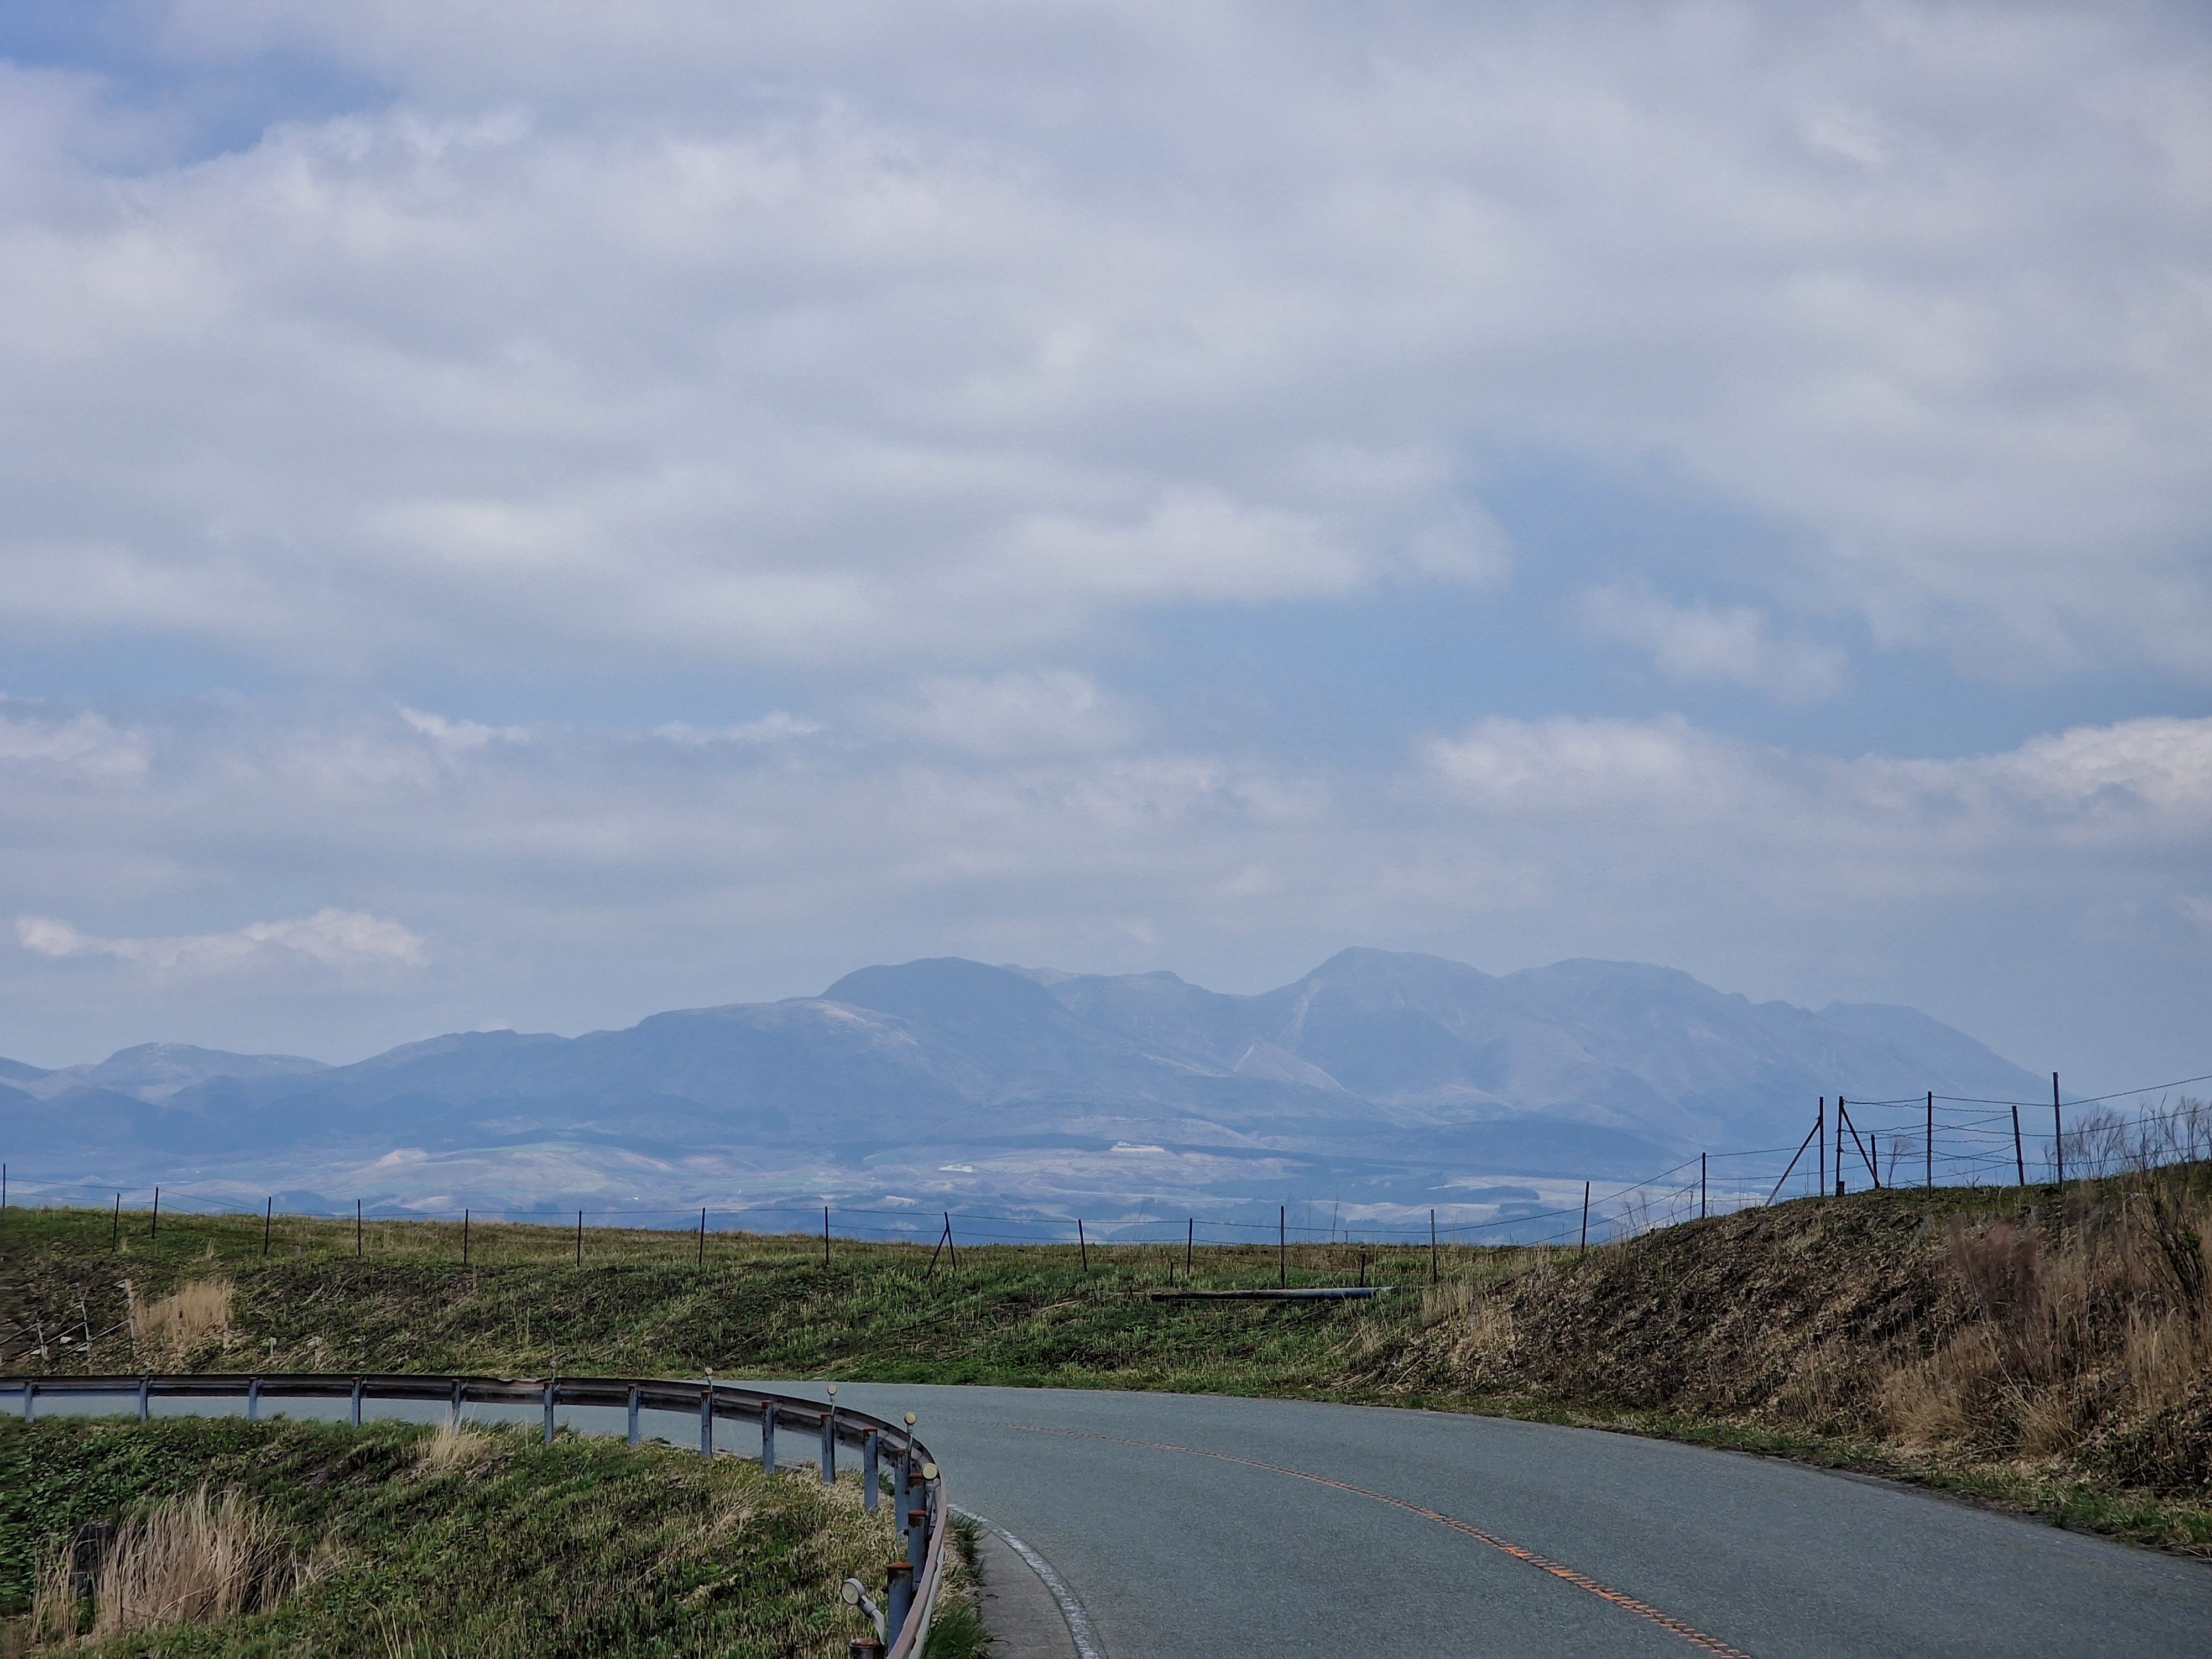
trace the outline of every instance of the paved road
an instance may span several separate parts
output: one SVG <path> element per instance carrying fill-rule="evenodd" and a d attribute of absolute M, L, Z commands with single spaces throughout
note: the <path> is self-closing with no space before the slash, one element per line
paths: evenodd
<path fill-rule="evenodd" d="M 841 1386 L 839 1401 L 884 1414 L 912 1408 L 945 1468 L 954 1503 L 983 1513 L 1046 1556 L 1081 1601 L 1109 1659 L 1216 1659 L 1224 1655 L 1675 1656 L 1738 1652 L 1773 1659 L 1812 1656 L 2212 1655 L 2212 1570 L 1890 1486 L 1767 1461 L 1616 1435 L 1480 1418 L 1305 1403 L 1146 1394 L 854 1384 Z"/>

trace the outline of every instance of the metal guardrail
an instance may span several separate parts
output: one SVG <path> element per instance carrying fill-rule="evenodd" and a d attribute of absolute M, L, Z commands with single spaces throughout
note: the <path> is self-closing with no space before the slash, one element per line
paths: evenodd
<path fill-rule="evenodd" d="M 40 1400 L 125 1399 L 134 1401 L 140 1422 L 149 1419 L 153 1401 L 244 1400 L 248 1420 L 258 1420 L 264 1403 L 307 1400 L 348 1401 L 351 1425 L 359 1426 L 369 1401 L 442 1403 L 457 1425 L 470 1405 L 540 1406 L 549 1444 L 561 1407 L 625 1409 L 629 1444 L 640 1443 L 641 1415 L 647 1411 L 696 1419 L 701 1455 L 713 1456 L 714 1423 L 732 1420 L 759 1425 L 763 1469 L 775 1471 L 779 1430 L 805 1433 L 819 1447 L 814 1456 L 824 1484 L 836 1480 L 839 1447 L 860 1454 L 866 1510 L 878 1509 L 882 1474 L 888 1466 L 905 1559 L 892 1564 L 886 1613 L 887 1659 L 913 1659 L 921 1653 L 941 1584 L 949 1510 L 943 1474 L 914 1431 L 912 1415 L 897 1424 L 830 1402 L 760 1391 L 727 1383 L 602 1377 L 524 1379 L 412 1374 L 203 1374 L 0 1378 L 0 1399 L 17 1398 L 24 1421 L 34 1420 Z"/>

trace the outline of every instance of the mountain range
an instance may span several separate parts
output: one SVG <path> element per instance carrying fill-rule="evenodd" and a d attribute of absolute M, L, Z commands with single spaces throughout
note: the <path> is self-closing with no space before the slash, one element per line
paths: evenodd
<path fill-rule="evenodd" d="M 289 1206 L 349 1208 L 352 1197 L 400 1206 L 594 1209 L 703 1202 L 730 1209 L 799 1202 L 1108 1216 L 1153 1204 L 1238 1207 L 1322 1195 L 1368 1214 L 1539 1204 L 1560 1182 L 1639 1176 L 1698 1152 L 1794 1146 L 1820 1094 L 1873 1098 L 1937 1093 L 2034 1097 L 2039 1080 L 1961 1033 L 1908 1007 L 1835 1004 L 1817 1012 L 1719 992 L 1675 969 L 1579 959 L 1498 976 L 1435 957 L 1351 949 L 1292 983 L 1255 996 L 1216 994 L 1168 973 L 1096 976 L 940 958 L 859 969 L 816 997 L 678 1011 L 573 1038 L 501 1030 L 439 1036 L 348 1065 L 153 1043 L 58 1071 L 0 1060 L 0 1155 L 51 1180 L 126 1189 L 155 1181 L 218 1196 L 275 1191 Z"/>

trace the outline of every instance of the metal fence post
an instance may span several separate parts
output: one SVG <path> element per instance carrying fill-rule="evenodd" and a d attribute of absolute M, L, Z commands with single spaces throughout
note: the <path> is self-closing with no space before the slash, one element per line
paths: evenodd
<path fill-rule="evenodd" d="M 2059 1074 L 2054 1071 L 2052 1074 L 2052 1090 L 2054 1123 L 2054 1152 L 2057 1185 L 2063 1188 L 2065 1180 L 2063 1159 L 2063 1122 L 2060 1097 Z"/>
<path fill-rule="evenodd" d="M 774 1473 L 775 1469 L 775 1437 L 777 1410 L 775 1404 L 771 1401 L 763 1407 L 761 1421 L 762 1437 L 761 1463 L 763 1473 Z"/>
<path fill-rule="evenodd" d="M 1586 1252 L 1591 1183 L 1586 1181 L 1582 1208 L 1581 1231 L 1578 1249 Z"/>
<path fill-rule="evenodd" d="M 1279 1208 L 1279 1287 L 1287 1286 L 1286 1257 L 1286 1206 Z"/>
<path fill-rule="evenodd" d="M 2015 1149 L 2016 1175 L 2019 1185 L 2023 1188 L 2026 1185 L 2024 1164 L 2024 1153 L 2019 1115 L 2019 1107 L 2015 1104 L 2011 1107 L 2011 1118 Z"/>
<path fill-rule="evenodd" d="M 1438 1249 L 1437 1243 L 1436 1214 L 1433 1207 L 1429 1213 L 1431 1241 L 1431 1285 L 1439 1283 Z"/>
<path fill-rule="evenodd" d="M 1187 1284 L 1191 1280 L 1193 1259 L 1194 1249 L 1194 1217 L 1187 1218 L 1186 1278 Z"/>
<path fill-rule="evenodd" d="M 641 1389 L 633 1383 L 627 1391 L 627 1437 L 629 1447 L 635 1449 L 640 1442 Z"/>
<path fill-rule="evenodd" d="M 863 1509 L 869 1513 L 874 1513 L 878 1506 L 880 1476 L 880 1432 L 871 1429 L 864 1437 L 862 1449 Z"/>
<path fill-rule="evenodd" d="M 1932 1176 L 1934 1127 L 1933 1116 L 1933 1097 L 1932 1091 L 1927 1092 L 1926 1105 L 1924 1161 L 1924 1188 L 1932 1192 L 1933 1180 Z"/>
<path fill-rule="evenodd" d="M 270 1249 L 270 1228 L 273 1218 L 273 1195 L 265 1199 L 264 1212 L 264 1224 L 262 1254 L 264 1259 L 269 1256 Z"/>

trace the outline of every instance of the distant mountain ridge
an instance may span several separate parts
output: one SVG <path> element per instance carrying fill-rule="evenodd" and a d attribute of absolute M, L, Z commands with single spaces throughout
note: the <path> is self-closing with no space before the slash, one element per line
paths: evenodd
<path fill-rule="evenodd" d="M 1280 1190 L 1293 1176 L 1396 1203 L 1475 1178 L 1644 1173 L 1692 1152 L 1795 1141 L 1814 1095 L 2026 1094 L 2038 1080 L 1968 1036 L 1910 1009 L 1837 1004 L 1818 1012 L 1716 991 L 1677 969 L 1577 960 L 1498 976 L 1436 957 L 1352 949 L 1289 985 L 1249 997 L 1212 992 L 1168 973 L 1096 976 L 940 958 L 858 969 L 814 998 L 679 1011 L 574 1038 L 507 1031 L 448 1034 L 345 1066 L 153 1043 L 58 1072 L 0 1061 L 0 1139 L 12 1160 L 117 1184 L 167 1170 L 222 1184 L 333 1182 L 398 1197 L 449 1188 L 523 1201 L 672 1191 L 710 1165 L 721 1191 L 857 1194 L 919 1188 L 1049 1207 L 1074 1199 L 1175 1191 L 1230 1200 Z"/>

